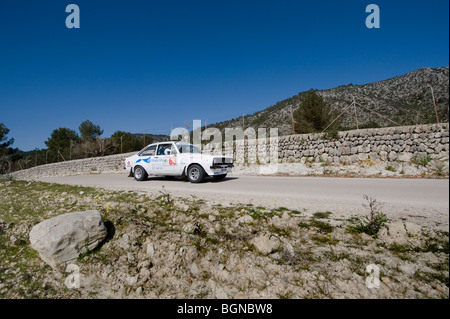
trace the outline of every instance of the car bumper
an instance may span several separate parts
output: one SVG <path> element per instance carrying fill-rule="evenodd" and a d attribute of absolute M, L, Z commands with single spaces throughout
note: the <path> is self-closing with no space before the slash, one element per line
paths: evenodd
<path fill-rule="evenodd" d="M 208 175 L 221 175 L 231 173 L 232 171 L 233 164 L 229 164 L 223 165 L 225 164 L 220 165 L 216 164 L 218 165 L 211 165 L 210 168 L 210 172 L 212 172 Z"/>
<path fill-rule="evenodd" d="M 230 168 L 230 169 L 235 165 L 231 164 L 215 164 L 210 166 L 210 169 L 214 170 L 215 169 L 219 169 Z"/>

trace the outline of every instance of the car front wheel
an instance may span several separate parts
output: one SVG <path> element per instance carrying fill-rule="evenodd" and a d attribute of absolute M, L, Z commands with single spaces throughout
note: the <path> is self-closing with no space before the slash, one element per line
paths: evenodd
<path fill-rule="evenodd" d="M 147 179 L 148 175 L 144 168 L 140 166 L 136 166 L 134 170 L 134 176 L 137 181 L 142 181 L 146 179 Z"/>
<path fill-rule="evenodd" d="M 187 176 L 188 180 L 192 183 L 199 183 L 203 181 L 205 177 L 206 173 L 205 172 L 201 166 L 196 164 L 194 164 L 190 166 L 187 171 Z"/>

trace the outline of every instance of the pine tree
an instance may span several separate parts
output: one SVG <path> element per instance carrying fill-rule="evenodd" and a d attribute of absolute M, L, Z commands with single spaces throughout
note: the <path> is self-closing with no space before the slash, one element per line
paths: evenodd
<path fill-rule="evenodd" d="M 8 140 L 7 136 L 10 130 L 2 123 L 0 123 L 0 155 L 4 153 L 7 153 L 9 146 L 10 146 L 14 143 L 14 139 L 13 138 L 9 138 Z"/>
<path fill-rule="evenodd" d="M 321 132 L 337 117 L 336 112 L 332 111 L 330 106 L 326 103 L 321 96 L 317 94 L 315 90 L 311 90 L 302 94 L 299 108 L 293 112 L 295 132 L 299 134 Z M 339 125 L 338 120 L 332 125 L 331 129 L 335 128 Z"/>
<path fill-rule="evenodd" d="M 81 135 L 81 139 L 86 142 L 94 141 L 96 138 L 103 134 L 103 130 L 101 129 L 99 125 L 94 125 L 91 121 L 87 120 L 80 124 L 79 129 Z"/>

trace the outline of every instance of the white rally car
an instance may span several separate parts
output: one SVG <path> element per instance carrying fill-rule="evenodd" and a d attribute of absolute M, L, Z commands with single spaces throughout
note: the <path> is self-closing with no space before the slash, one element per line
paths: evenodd
<path fill-rule="evenodd" d="M 203 154 L 195 145 L 179 142 L 161 142 L 149 145 L 135 155 L 125 159 L 124 168 L 139 181 L 145 180 L 149 175 L 172 176 L 186 176 L 189 181 L 193 183 L 198 183 L 203 181 L 206 176 L 211 176 L 217 180 L 224 179 L 228 173 L 230 173 L 233 166 L 233 157 Z"/>

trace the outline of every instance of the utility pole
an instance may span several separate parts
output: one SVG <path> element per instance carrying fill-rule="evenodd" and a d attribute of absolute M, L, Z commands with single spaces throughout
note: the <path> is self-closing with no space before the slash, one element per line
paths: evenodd
<path fill-rule="evenodd" d="M 58 155 L 62 157 L 60 158 L 64 159 L 62 160 L 65 161 L 65 159 L 61 153 L 60 150 L 62 148 L 59 148 L 58 151 Z"/>
<path fill-rule="evenodd" d="M 124 136 L 123 134 L 120 138 L 121 144 L 121 155 L 123 153 L 122 140 L 122 139 Z"/>
<path fill-rule="evenodd" d="M 295 127 L 293 113 L 293 108 L 291 104 L 291 114 L 292 130 L 293 134 L 297 134 L 295 132 Z"/>
<path fill-rule="evenodd" d="M 357 113 L 355 99 L 353 95 L 353 104 L 352 102 L 354 109 L 356 123 L 356 127 L 358 131 L 359 129 L 358 117 Z"/>
<path fill-rule="evenodd" d="M 436 118 L 437 123 L 439 123 L 439 119 L 437 111 L 437 108 L 435 100 L 434 93 L 433 89 L 431 85 L 427 85 L 430 87 L 432 95 L 434 106 Z"/>
<path fill-rule="evenodd" d="M 47 150 L 46 153 L 46 165 L 48 162 L 48 154 L 49 150 Z"/>
<path fill-rule="evenodd" d="M 70 141 L 70 152 L 69 155 L 71 161 L 72 159 L 72 145 L 73 141 L 71 139 Z"/>

